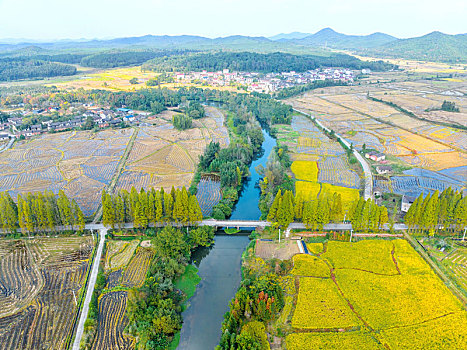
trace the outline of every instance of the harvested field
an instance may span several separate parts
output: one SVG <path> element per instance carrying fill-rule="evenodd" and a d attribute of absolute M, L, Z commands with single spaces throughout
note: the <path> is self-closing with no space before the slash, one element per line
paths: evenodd
<path fill-rule="evenodd" d="M 106 279 L 106 289 L 103 294 L 99 297 L 98 306 L 99 313 L 98 317 L 97 334 L 92 345 L 92 349 L 115 349 L 130 350 L 135 349 L 136 344 L 136 340 L 124 332 L 128 322 L 126 314 L 126 309 L 129 290 L 134 287 L 140 287 L 144 281 L 150 264 L 154 256 L 154 252 L 149 241 L 142 241 L 135 239 L 130 241 L 110 240 L 107 243 L 107 251 L 105 259 L 105 266 L 104 271 Z"/>
<path fill-rule="evenodd" d="M 99 315 L 101 316 L 98 320 L 97 334 L 92 349 L 101 350 L 110 349 L 108 350 L 119 349 L 130 350 L 135 348 L 135 340 L 131 337 L 124 334 L 124 330 L 128 321 L 126 317 L 127 291 L 118 291 L 104 294 L 99 300 Z"/>
<path fill-rule="evenodd" d="M 85 215 L 92 215 L 100 203 L 100 193 L 104 187 L 108 185 L 115 172 L 122 155 L 133 131 L 132 129 L 123 129 L 119 130 L 106 130 L 98 132 L 77 131 L 53 134 L 46 134 L 30 140 L 18 143 L 15 147 L 0 154 L 0 191 L 9 191 L 14 198 L 18 193 L 32 191 L 42 191 L 48 189 L 56 193 L 62 188 L 68 196 L 75 199 L 82 209 Z"/>
<path fill-rule="evenodd" d="M 428 84 L 424 83 L 413 83 L 409 90 L 408 85 L 388 83 L 378 87 L 369 87 L 371 95 L 397 104 L 428 120 L 424 121 L 414 118 L 400 112 L 394 108 L 379 102 L 369 100 L 366 95 L 366 91 L 353 87 L 331 88 L 316 90 L 288 100 L 294 107 L 314 115 L 326 126 L 341 134 L 359 150 L 365 145 L 367 149 L 374 149 L 380 152 L 396 156 L 408 165 L 417 166 L 436 171 L 455 166 L 464 166 L 467 149 L 467 131 L 437 125 L 429 122 L 429 120 L 439 121 L 437 114 L 452 114 L 451 122 L 463 119 L 467 106 L 466 99 L 461 97 L 462 93 L 455 94 L 450 97 L 448 91 L 431 86 L 432 91 L 422 91 Z M 438 111 L 425 112 L 425 109 L 440 106 L 444 100 L 453 100 L 462 109 L 460 113 L 454 113 Z M 328 104 L 335 107 L 324 110 L 323 106 Z"/>
<path fill-rule="evenodd" d="M 0 244 L 0 313 L 0 349 L 63 349 L 67 341 L 71 339 L 74 323 L 77 316 L 77 311 L 75 300 L 84 284 L 88 269 L 89 261 L 93 246 L 93 240 L 89 237 L 62 237 L 58 238 L 40 238 L 29 241 L 17 240 L 3 240 Z"/>
<path fill-rule="evenodd" d="M 198 184 L 198 188 L 196 196 L 204 217 L 211 216 L 212 212 L 214 206 L 219 203 L 222 198 L 222 196 L 219 178 L 216 176 L 203 176 Z"/>
<path fill-rule="evenodd" d="M 255 247 L 255 255 L 263 259 L 271 259 L 275 258 L 283 260 L 287 260 L 296 254 L 300 253 L 297 242 L 288 240 L 280 243 L 272 241 L 258 240 L 257 239 Z"/>
<path fill-rule="evenodd" d="M 227 129 L 223 126 L 224 116 L 218 109 L 210 107 L 205 109 L 207 117 L 193 121 L 193 129 L 179 131 L 174 128 L 170 121 L 166 121 L 163 117 L 158 118 L 154 125 L 141 127 L 136 138 L 125 167 L 117 183 L 116 188 L 130 190 L 133 186 L 137 189 L 143 188 L 147 189 L 152 187 L 170 190 L 172 186 L 179 188 L 184 186 L 189 187 L 195 172 L 199 156 L 203 154 L 205 148 L 212 141 L 220 142 L 221 146 L 229 145 L 229 139 Z"/>

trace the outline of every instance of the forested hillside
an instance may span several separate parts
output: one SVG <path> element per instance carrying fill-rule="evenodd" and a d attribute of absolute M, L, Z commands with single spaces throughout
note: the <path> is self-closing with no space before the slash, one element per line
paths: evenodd
<path fill-rule="evenodd" d="M 364 62 L 355 57 L 343 54 L 334 54 L 330 56 L 295 55 L 284 53 L 278 53 L 262 54 L 251 52 L 218 52 L 214 53 L 205 53 L 181 56 L 163 57 L 158 57 L 145 63 L 142 68 L 157 71 L 196 71 L 205 70 L 216 71 L 224 69 L 229 69 L 232 71 L 249 71 L 267 73 L 271 72 L 292 71 L 301 72 L 322 67 L 341 67 L 355 69 L 369 68 L 376 71 L 385 71 L 393 68 L 393 65 L 388 64 L 381 61 L 377 62 Z"/>
<path fill-rule="evenodd" d="M 73 66 L 59 63 L 48 62 L 35 59 L 17 58 L 4 58 L 0 60 L 0 81 L 9 81 L 23 79 L 27 79 L 42 78 L 58 76 L 72 75 L 76 74 L 77 69 Z"/>

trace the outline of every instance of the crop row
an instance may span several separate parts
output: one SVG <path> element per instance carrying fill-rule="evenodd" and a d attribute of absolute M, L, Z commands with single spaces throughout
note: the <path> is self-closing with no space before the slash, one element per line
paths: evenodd
<path fill-rule="evenodd" d="M 197 192 L 196 196 L 202 211 L 203 216 L 210 216 L 212 213 L 213 207 L 220 201 L 222 197 L 220 185 L 220 182 L 210 178 L 202 178 L 199 183 Z"/>
<path fill-rule="evenodd" d="M 353 171 L 349 167 L 345 161 L 340 157 L 327 157 L 319 162 L 319 166 L 318 181 L 323 182 L 331 183 L 331 184 L 355 188 L 359 188 L 360 184 L 360 179 L 358 175 Z"/>
<path fill-rule="evenodd" d="M 92 348 L 98 350 L 107 350 L 122 349 L 129 350 L 134 348 L 134 341 L 123 334 L 124 330 L 128 321 L 126 315 L 127 292 L 123 291 L 105 293 L 99 300 L 99 314 L 96 338 Z"/>
<path fill-rule="evenodd" d="M 122 279 L 122 285 L 128 287 L 133 287 L 141 285 L 143 283 L 146 276 L 147 270 L 152 259 L 154 254 L 154 250 L 141 247 L 137 249 L 136 253 L 131 260 L 127 267 L 125 268 Z"/>

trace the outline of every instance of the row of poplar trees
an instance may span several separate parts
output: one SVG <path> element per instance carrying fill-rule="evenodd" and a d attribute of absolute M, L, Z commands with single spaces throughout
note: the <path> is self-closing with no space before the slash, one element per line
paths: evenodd
<path fill-rule="evenodd" d="M 23 233 L 28 233 L 48 231 L 52 231 L 58 228 L 68 228 L 72 230 L 76 229 L 80 230 L 84 229 L 85 223 L 84 215 L 75 200 L 70 200 L 61 189 L 57 195 L 47 189 L 44 193 L 40 192 L 21 194 L 17 196 L 17 203 L 12 199 L 8 192 L 4 192 L 0 193 L 0 221 L 4 232 L 15 232 L 20 228 Z"/>
<path fill-rule="evenodd" d="M 283 193 L 279 190 L 270 208 L 267 219 L 278 227 L 286 228 L 295 220 L 303 222 L 308 229 L 317 229 L 321 230 L 323 226 L 331 222 L 342 222 L 345 216 L 343 208 L 341 195 L 337 193 L 324 193 L 318 196 L 315 200 L 305 201 L 299 197 L 295 197 L 291 191 L 286 191 Z M 378 230 L 388 222 L 388 212 L 385 206 L 378 207 L 370 198 L 366 202 L 361 196 L 359 200 L 354 202 L 347 212 L 347 219 L 352 222 L 353 229 L 358 230 Z"/>
<path fill-rule="evenodd" d="M 146 192 L 143 188 L 138 192 L 133 186 L 130 191 L 123 190 L 114 195 L 110 195 L 104 190 L 102 194 L 103 220 L 103 224 L 108 227 L 122 227 L 126 223 L 132 223 L 135 228 L 146 228 L 151 225 L 155 225 L 159 223 L 170 223 L 174 222 L 184 224 L 197 222 L 202 220 L 203 216 L 197 199 L 195 195 L 191 195 L 185 188 L 179 189 L 172 188 L 171 192 L 165 192 L 163 188 L 158 191 L 153 188 Z"/>
<path fill-rule="evenodd" d="M 459 191 L 454 191 L 450 188 L 446 188 L 441 194 L 437 191 L 426 196 L 422 194 L 418 197 L 410 207 L 404 219 L 406 224 L 411 232 L 418 232 L 427 231 L 431 234 L 434 234 L 441 229 L 445 231 L 454 232 L 460 232 L 467 227 L 467 197 L 463 196 Z"/>

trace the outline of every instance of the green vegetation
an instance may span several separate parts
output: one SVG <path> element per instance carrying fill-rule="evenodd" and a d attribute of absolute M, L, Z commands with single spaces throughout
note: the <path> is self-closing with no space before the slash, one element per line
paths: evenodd
<path fill-rule="evenodd" d="M 70 65 L 43 61 L 26 58 L 0 58 L 0 81 L 10 81 L 22 79 L 38 79 L 50 77 L 69 75 L 74 75 L 77 71 L 76 67 Z"/>
<path fill-rule="evenodd" d="M 0 220 L 1 226 L 4 232 L 15 233 L 20 228 L 23 234 L 37 232 L 52 231 L 59 226 L 69 227 L 71 231 L 75 229 L 83 230 L 85 222 L 83 213 L 77 204 L 75 200 L 70 200 L 61 189 L 57 197 L 50 191 L 22 194 L 18 194 L 17 205 L 13 200 L 7 191 L 0 193 Z"/>
<path fill-rule="evenodd" d="M 452 102 L 444 100 L 441 107 L 441 110 L 451 112 L 459 112 L 459 108 L 457 107 L 456 106 L 455 102 Z"/>
<path fill-rule="evenodd" d="M 279 227 L 285 228 L 296 219 L 304 223 L 308 229 L 321 229 L 330 222 L 339 222 L 343 220 L 344 215 L 341 194 L 330 192 L 325 192 L 319 195 L 316 199 L 309 201 L 304 201 L 302 198 L 294 196 L 291 191 L 287 191 L 283 194 L 279 190 L 270 208 L 266 219 Z M 386 207 L 378 207 L 371 199 L 365 200 L 359 196 L 359 200 L 353 202 L 347 212 L 347 219 L 351 221 L 354 230 L 373 231 L 379 230 L 382 226 L 388 222 L 388 213 Z"/>
<path fill-rule="evenodd" d="M 438 191 L 424 197 L 422 193 L 410 207 L 404 219 L 410 231 L 418 233 L 423 232 L 427 232 L 432 236 L 441 229 L 446 232 L 461 232 L 467 225 L 467 197 L 463 197 L 461 193 L 454 191 L 449 187 L 440 194 Z"/>
<path fill-rule="evenodd" d="M 151 262 L 147 276 L 142 287 L 129 290 L 128 297 L 127 312 L 129 323 L 127 327 L 128 333 L 137 339 L 137 348 L 150 350 L 155 349 L 167 349 L 176 336 L 181 328 L 182 322 L 181 312 L 186 296 L 181 296 L 177 289 L 176 281 L 186 294 L 194 292 L 193 288 L 196 284 L 196 274 L 194 270 L 186 265 L 194 246 L 190 237 L 174 227 L 166 226 L 158 233 L 152 241 L 152 245 L 156 252 L 155 258 Z M 203 242 L 206 247 L 213 243 L 212 236 L 208 242 Z"/>
<path fill-rule="evenodd" d="M 186 297 L 186 299 L 190 299 L 194 294 L 196 290 L 196 286 L 200 283 L 201 279 L 197 274 L 198 270 L 194 265 L 188 264 L 185 268 L 185 272 L 181 275 L 179 279 L 177 279 L 174 285 L 177 289 L 181 291 Z"/>
<path fill-rule="evenodd" d="M 274 94 L 275 98 L 280 99 L 284 99 L 299 95 L 307 91 L 333 86 L 346 86 L 347 84 L 343 82 L 339 81 L 329 80 L 325 80 L 323 81 L 319 80 L 303 85 L 297 85 L 289 88 L 285 88 L 280 90 Z"/>
<path fill-rule="evenodd" d="M 322 67 L 342 67 L 356 69 L 369 68 L 373 70 L 390 70 L 393 66 L 387 63 L 379 62 L 362 61 L 355 57 L 344 54 L 333 54 L 329 56 L 295 55 L 279 52 L 264 54 L 249 52 L 216 52 L 214 53 L 200 53 L 189 55 L 182 55 L 167 57 L 157 57 L 147 62 L 143 65 L 143 69 L 151 70 L 159 72 L 186 71 L 198 71 L 205 70 L 216 71 L 226 69 L 233 71 L 249 71 L 266 73 L 273 72 L 291 71 L 302 72 Z"/>
<path fill-rule="evenodd" d="M 103 224 L 113 228 L 117 227 L 122 227 L 124 223 L 131 222 L 135 228 L 146 228 L 150 225 L 165 222 L 178 222 L 186 225 L 190 223 L 192 224 L 202 220 L 202 214 L 196 196 L 189 194 L 185 187 L 176 190 L 172 187 L 171 193 L 165 193 L 163 188 L 159 191 L 152 189 L 146 192 L 143 188 L 139 193 L 133 186 L 130 192 L 123 190 L 112 196 L 104 191 L 102 192 Z"/>
<path fill-rule="evenodd" d="M 186 115 L 182 114 L 177 114 L 172 117 L 172 122 L 174 126 L 177 130 L 183 130 L 190 129 L 192 125 L 192 118 Z"/>

